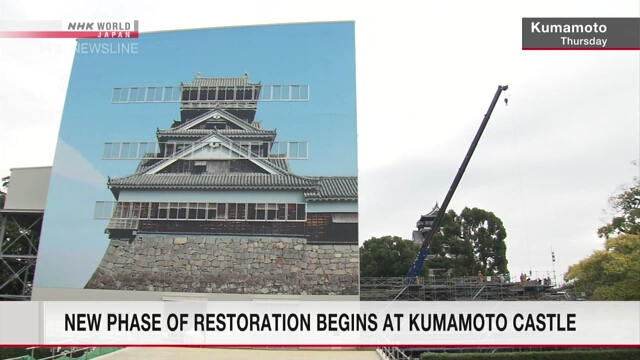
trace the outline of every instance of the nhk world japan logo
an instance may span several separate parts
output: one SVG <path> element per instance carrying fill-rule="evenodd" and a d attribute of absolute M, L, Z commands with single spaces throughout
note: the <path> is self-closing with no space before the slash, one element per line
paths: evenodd
<path fill-rule="evenodd" d="M 64 38 L 87 39 L 127 39 L 139 37 L 139 23 L 137 20 L 131 21 L 70 21 L 54 20 L 52 21 L 0 21 L 0 38 Z"/>

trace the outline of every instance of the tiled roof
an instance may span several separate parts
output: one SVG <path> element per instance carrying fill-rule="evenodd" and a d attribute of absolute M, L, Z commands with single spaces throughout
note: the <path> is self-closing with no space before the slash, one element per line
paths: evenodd
<path fill-rule="evenodd" d="M 288 162 L 283 163 L 278 159 L 274 161 L 270 161 L 271 159 L 254 158 L 254 161 L 264 163 L 276 170 L 276 171 L 284 173 L 285 175 L 290 173 L 290 168 L 288 168 Z M 217 132 L 218 136 L 224 141 L 225 141 L 229 144 L 232 144 L 236 150 L 249 154 L 250 152 L 244 148 L 237 145 L 237 143 L 227 137 L 223 135 L 218 131 Z M 281 165 L 286 165 L 286 167 L 282 167 Z"/>
<path fill-rule="evenodd" d="M 247 135 L 276 135 L 276 130 L 265 130 L 259 129 L 253 130 L 231 129 L 225 129 L 223 130 L 219 130 L 220 133 L 224 135 L 230 136 Z"/>
<path fill-rule="evenodd" d="M 158 154 L 152 153 L 146 153 L 144 157 L 146 157 L 145 158 L 141 160 L 136 170 L 136 173 L 140 173 L 144 172 L 152 167 L 160 161 L 162 160 L 160 159 L 153 158 Z"/>
<path fill-rule="evenodd" d="M 332 215 L 332 221 L 335 223 L 358 223 L 358 214 L 356 213 L 338 213 Z"/>
<path fill-rule="evenodd" d="M 222 109 L 214 109 L 200 115 L 194 118 L 171 129 L 172 130 L 186 130 L 193 126 L 198 124 L 212 117 L 216 118 L 216 114 L 220 116 L 220 118 L 224 118 L 242 128 L 246 128 L 248 130 L 263 130 L 262 124 L 257 122 L 249 123 L 245 120 L 226 111 Z"/>
<path fill-rule="evenodd" d="M 292 170 L 288 159 L 282 158 L 269 158 L 264 160 L 272 164 L 273 165 L 278 167 L 288 173 L 292 173 Z M 153 165 L 160 161 L 159 159 L 152 159 L 156 161 L 143 160 L 137 167 L 136 174 L 140 174 L 145 172 L 153 167 Z M 190 159 L 184 159 L 187 160 L 192 160 Z"/>
<path fill-rule="evenodd" d="M 154 188 L 169 189 L 292 189 L 305 190 L 305 197 L 310 201 L 346 200 L 350 201 L 357 200 L 358 192 L 357 177 L 306 177 L 294 175 L 281 175 L 246 173 L 216 174 L 208 174 L 140 174 L 114 179 L 109 179 L 108 184 L 111 189 L 149 189 Z"/>
<path fill-rule="evenodd" d="M 227 86 L 231 87 L 236 86 L 245 86 L 258 85 L 260 84 L 251 83 L 247 77 L 233 78 L 208 78 L 200 77 L 196 76 L 191 84 L 187 83 L 183 84 L 184 86 L 205 87 L 214 87 L 218 86 L 220 87 Z"/>
<path fill-rule="evenodd" d="M 436 203 L 432 210 L 430 212 L 422 216 L 436 216 L 440 209 L 438 203 Z"/>
<path fill-rule="evenodd" d="M 289 173 L 293 172 L 292 171 L 290 165 L 289 160 L 285 158 L 269 158 L 265 160 L 276 166 L 284 170 Z"/>
<path fill-rule="evenodd" d="M 180 130 L 168 129 L 166 130 L 158 130 L 156 135 L 175 136 L 203 136 L 210 135 L 214 133 L 211 129 L 188 129 Z M 267 136 L 276 134 L 276 130 L 260 130 L 256 129 L 254 130 L 232 129 L 226 129 L 224 130 L 218 130 L 219 133 L 228 136 L 260 136 L 267 135 Z"/>
<path fill-rule="evenodd" d="M 305 197 L 310 201 L 341 200 L 357 200 L 358 194 L 358 177 L 340 177 L 336 176 L 334 177 L 315 177 L 315 178 L 319 185 L 319 189 L 312 191 L 305 192 Z"/>
<path fill-rule="evenodd" d="M 208 141 L 214 142 L 219 140 L 245 156 L 251 161 L 253 161 L 260 166 L 269 168 L 283 175 L 289 174 L 289 171 L 280 167 L 276 164 L 265 159 L 252 157 L 250 155 L 250 151 L 239 145 L 231 139 L 223 135 L 217 130 L 211 128 L 211 134 L 207 136 L 202 137 L 186 148 L 174 154 L 174 157 L 163 160 L 144 170 L 149 171 L 158 170 L 169 165 L 170 163 L 181 159 L 185 155 L 197 150 L 198 147 L 206 146 Z"/>
<path fill-rule="evenodd" d="M 114 179 L 109 179 L 108 183 L 109 187 L 118 189 L 135 188 L 182 188 L 231 189 L 312 189 L 318 186 L 317 181 L 313 179 L 292 175 L 281 175 L 246 173 L 214 174 L 140 174 Z"/>

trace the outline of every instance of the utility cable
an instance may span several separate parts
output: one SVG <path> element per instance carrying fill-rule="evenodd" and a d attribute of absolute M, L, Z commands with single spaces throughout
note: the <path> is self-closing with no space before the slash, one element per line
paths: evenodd
<path fill-rule="evenodd" d="M 517 165 L 520 189 L 520 193 L 522 208 L 522 220 L 524 224 L 524 235 L 529 268 L 530 272 L 532 268 L 531 261 L 531 255 L 528 236 L 528 223 L 526 214 L 527 210 L 524 194 L 524 183 L 522 174 L 519 144 L 518 139 L 517 132 L 515 124 L 515 117 L 513 113 L 513 105 L 511 101 L 511 91 L 507 96 L 505 103 L 508 105 L 510 105 L 509 114 L 512 126 L 516 160 Z"/>

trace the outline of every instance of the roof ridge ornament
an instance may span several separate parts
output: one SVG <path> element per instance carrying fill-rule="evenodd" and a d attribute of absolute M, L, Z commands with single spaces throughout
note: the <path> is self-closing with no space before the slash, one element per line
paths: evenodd
<path fill-rule="evenodd" d="M 196 71 L 195 77 L 196 79 L 202 77 L 200 75 L 202 74 L 198 71 L 197 73 Z"/>

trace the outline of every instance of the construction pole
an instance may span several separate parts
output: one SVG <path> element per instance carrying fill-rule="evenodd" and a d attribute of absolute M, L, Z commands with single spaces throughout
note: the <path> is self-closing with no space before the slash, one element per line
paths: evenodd
<path fill-rule="evenodd" d="M 558 286 L 556 277 L 555 264 L 555 254 L 553 251 L 552 246 L 551 246 L 552 264 L 552 269 L 554 277 L 554 287 L 557 288 Z"/>

